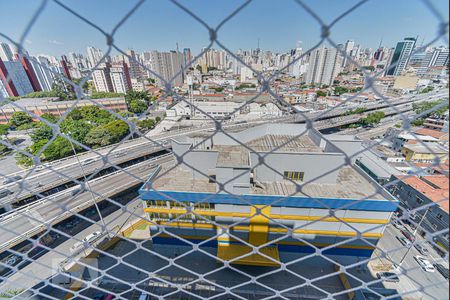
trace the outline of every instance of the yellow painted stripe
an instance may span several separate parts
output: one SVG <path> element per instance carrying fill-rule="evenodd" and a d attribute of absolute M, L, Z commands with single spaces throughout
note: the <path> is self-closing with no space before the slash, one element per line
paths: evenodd
<path fill-rule="evenodd" d="M 339 246 L 334 247 L 337 248 L 342 248 L 359 249 L 363 249 L 372 250 L 376 248 L 374 247 L 369 246 L 351 245 L 341 245 Z M 308 246 L 308 244 L 301 242 L 279 241 L 273 244 L 291 245 L 296 246 Z M 202 240 L 210 239 L 212 237 L 208 236 L 206 237 L 204 236 L 180 235 L 179 236 L 178 234 L 179 237 L 187 239 Z M 231 237 L 229 238 L 222 238 L 220 237 L 216 239 L 220 242 L 241 242 Z M 326 247 L 331 245 L 333 244 L 319 243 L 310 243 L 313 245 L 319 247 Z M 173 236 L 166 234 L 158 234 L 157 237 L 166 238 L 174 238 Z"/>
<path fill-rule="evenodd" d="M 318 230 L 308 230 L 298 229 L 293 232 L 299 234 L 308 234 L 323 235 L 338 236 L 353 237 L 358 234 L 355 232 L 334 231 Z M 210 224 L 198 224 L 178 222 L 158 222 L 162 225 L 168 227 L 176 227 L 191 228 L 196 229 L 194 228 L 209 229 L 215 229 L 217 226 Z M 287 233 L 287 229 L 283 228 L 277 228 L 269 227 L 269 232 L 274 233 Z M 380 233 L 363 233 L 362 236 L 372 238 L 380 238 L 384 235 Z M 233 230 L 244 231 L 249 231 L 249 226 L 232 226 Z"/>
<path fill-rule="evenodd" d="M 312 221 L 311 222 L 320 220 L 320 222 L 340 222 L 353 223 L 376 224 L 388 224 L 390 220 L 376 219 L 350 218 L 343 218 L 339 219 L 335 217 L 328 217 L 324 218 L 319 216 L 312 216 L 290 215 L 271 214 L 270 217 L 272 219 L 308 221 Z M 198 215 L 206 216 L 233 217 L 249 218 L 255 215 L 251 213 L 229 212 L 220 212 L 214 211 L 196 210 L 196 209 L 192 212 Z M 144 208 L 145 212 L 153 213 L 157 213 L 186 214 L 186 210 L 177 208 L 176 209 L 160 208 Z"/>
<path fill-rule="evenodd" d="M 256 246 L 262 245 L 267 243 L 268 238 L 269 224 L 269 220 L 266 216 L 270 216 L 270 206 L 259 205 L 257 206 L 251 206 L 251 215 L 254 216 L 250 219 L 249 232 L 249 243 Z M 257 212 L 258 209 L 261 210 L 261 214 Z"/>

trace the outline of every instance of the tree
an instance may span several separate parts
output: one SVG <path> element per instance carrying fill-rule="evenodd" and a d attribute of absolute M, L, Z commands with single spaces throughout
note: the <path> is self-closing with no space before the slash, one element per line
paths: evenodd
<path fill-rule="evenodd" d="M 161 117 L 157 116 L 155 119 L 156 123 L 159 123 L 161 121 Z"/>
<path fill-rule="evenodd" d="M 129 110 L 134 113 L 138 113 L 139 114 L 144 112 L 148 109 L 148 105 L 145 101 L 139 100 L 131 100 L 129 103 Z"/>
<path fill-rule="evenodd" d="M 65 138 L 61 136 L 58 136 L 43 152 L 43 156 L 45 160 L 49 160 L 50 161 L 66 157 L 66 156 L 73 155 L 73 149 L 70 141 Z"/>
<path fill-rule="evenodd" d="M 138 125 L 140 128 L 147 129 L 152 129 L 154 128 L 156 124 L 155 120 L 151 119 L 147 119 L 139 121 L 138 120 Z"/>
<path fill-rule="evenodd" d="M 0 124 L 0 135 L 7 135 L 8 131 L 10 127 L 8 124 Z"/>
<path fill-rule="evenodd" d="M 149 96 L 147 92 L 143 91 L 142 92 L 130 90 L 130 91 L 127 92 L 126 96 L 125 94 L 125 99 L 128 103 L 129 102 L 132 100 L 140 100 L 149 101 Z"/>
<path fill-rule="evenodd" d="M 155 79 L 151 78 L 147 78 L 147 81 L 151 84 L 155 84 L 156 80 L 155 82 Z"/>
<path fill-rule="evenodd" d="M 373 66 L 365 66 L 362 68 L 372 72 L 375 71 L 375 67 Z"/>
<path fill-rule="evenodd" d="M 115 98 L 122 97 L 125 95 L 121 93 L 107 92 L 92 92 L 91 96 L 89 97 L 92 99 L 110 98 Z"/>
<path fill-rule="evenodd" d="M 119 142 L 121 140 L 129 133 L 129 127 L 127 123 L 121 120 L 116 120 L 106 124 L 102 125 L 98 127 L 93 128 L 87 135 L 85 140 L 87 144 L 93 147 L 100 147 Z"/>
<path fill-rule="evenodd" d="M 32 119 L 29 115 L 24 112 L 20 112 L 14 112 L 9 121 L 9 124 L 10 122 L 11 126 L 18 127 L 22 125 L 32 123 L 33 120 Z"/>
<path fill-rule="evenodd" d="M 54 81 L 52 85 L 52 92 L 54 93 L 55 97 L 57 97 L 61 100 L 71 100 L 76 98 L 75 94 L 73 90 L 73 86 L 66 82 L 60 77 L 55 77 Z"/>
<path fill-rule="evenodd" d="M 68 119 L 61 123 L 61 130 L 64 134 L 69 135 L 75 140 L 79 142 L 84 144 L 85 143 L 85 139 L 87 135 L 92 128 L 95 126 L 91 124 L 82 120 L 74 120 Z"/>
<path fill-rule="evenodd" d="M 364 125 L 373 125 L 378 123 L 385 117 L 385 113 L 383 112 L 375 112 L 367 115 L 367 117 L 360 120 L 360 122 Z"/>
<path fill-rule="evenodd" d="M 316 92 L 317 97 L 326 97 L 327 95 L 327 93 L 323 91 L 320 91 L 320 90 Z"/>
<path fill-rule="evenodd" d="M 32 139 L 33 143 L 36 143 L 42 140 L 50 140 L 53 136 L 53 132 L 51 127 L 46 124 L 42 124 L 40 127 L 31 134 L 31 141 Z"/>
<path fill-rule="evenodd" d="M 348 89 L 344 87 L 338 86 L 337 85 L 334 89 L 334 94 L 339 96 L 340 95 L 341 95 L 348 92 Z"/>

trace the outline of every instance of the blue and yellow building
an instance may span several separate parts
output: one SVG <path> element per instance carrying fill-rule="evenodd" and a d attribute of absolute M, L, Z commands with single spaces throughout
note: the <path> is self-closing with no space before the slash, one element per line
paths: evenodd
<path fill-rule="evenodd" d="M 274 266 L 278 265 L 281 252 L 313 253 L 318 251 L 324 255 L 370 257 L 375 247 L 398 204 L 390 194 L 349 159 L 342 149 L 348 150 L 357 145 L 356 141 L 339 140 L 334 143 L 323 137 L 320 133 L 301 124 L 267 124 L 232 133 L 216 133 L 211 136 L 191 136 L 172 140 L 174 166 L 161 165 L 150 176 L 139 192 L 151 225 L 150 229 L 153 243 L 217 248 L 217 257 L 221 260 L 236 264 Z"/>

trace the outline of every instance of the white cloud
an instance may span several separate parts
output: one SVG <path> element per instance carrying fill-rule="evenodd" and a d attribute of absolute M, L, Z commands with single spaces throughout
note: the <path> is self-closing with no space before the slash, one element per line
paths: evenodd
<path fill-rule="evenodd" d="M 49 40 L 48 42 L 51 44 L 58 45 L 62 45 L 65 43 L 55 40 Z"/>
<path fill-rule="evenodd" d="M 26 39 L 25 42 L 25 43 L 30 44 L 32 44 L 32 41 L 30 39 Z"/>

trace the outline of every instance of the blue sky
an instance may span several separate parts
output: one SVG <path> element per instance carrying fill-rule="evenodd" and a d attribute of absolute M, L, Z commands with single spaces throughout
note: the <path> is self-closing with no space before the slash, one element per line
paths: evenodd
<path fill-rule="evenodd" d="M 302 41 L 305 49 L 309 48 L 320 40 L 320 25 L 293 0 L 254 0 L 236 16 L 223 26 L 218 35 L 220 41 L 232 50 L 256 48 L 258 37 L 263 49 L 278 51 L 287 51 L 295 46 L 297 41 Z M 377 47 L 382 38 L 384 46 L 393 47 L 397 41 L 407 36 L 419 36 L 419 42 L 431 40 L 437 33 L 438 21 L 421 0 L 370 0 L 334 26 L 331 35 L 337 43 L 352 39 L 366 47 Z M 203 26 L 168 0 L 147 0 L 137 11 L 117 32 L 115 39 L 117 46 L 123 49 L 131 48 L 137 51 L 175 49 L 177 41 L 180 48 L 189 47 L 196 53 L 209 42 L 208 32 Z M 60 55 L 71 51 L 85 53 L 86 46 L 92 45 L 106 50 L 105 38 L 100 32 L 88 25 L 50 0 L 26 38 L 25 47 L 33 54 L 43 54 Z M 123 16 L 134 6 L 137 1 L 113 0 L 61 0 L 64 4 L 105 30 L 109 33 Z M 0 9 L 2 13 L 0 20 L 0 32 L 16 40 L 19 39 L 31 17 L 42 2 L 35 0 L 0 0 Z M 245 1 L 231 0 L 179 0 L 213 28 Z M 353 0 L 304 0 L 327 24 L 359 1 Z M 431 0 L 447 21 L 449 5 L 448 0 Z"/>

